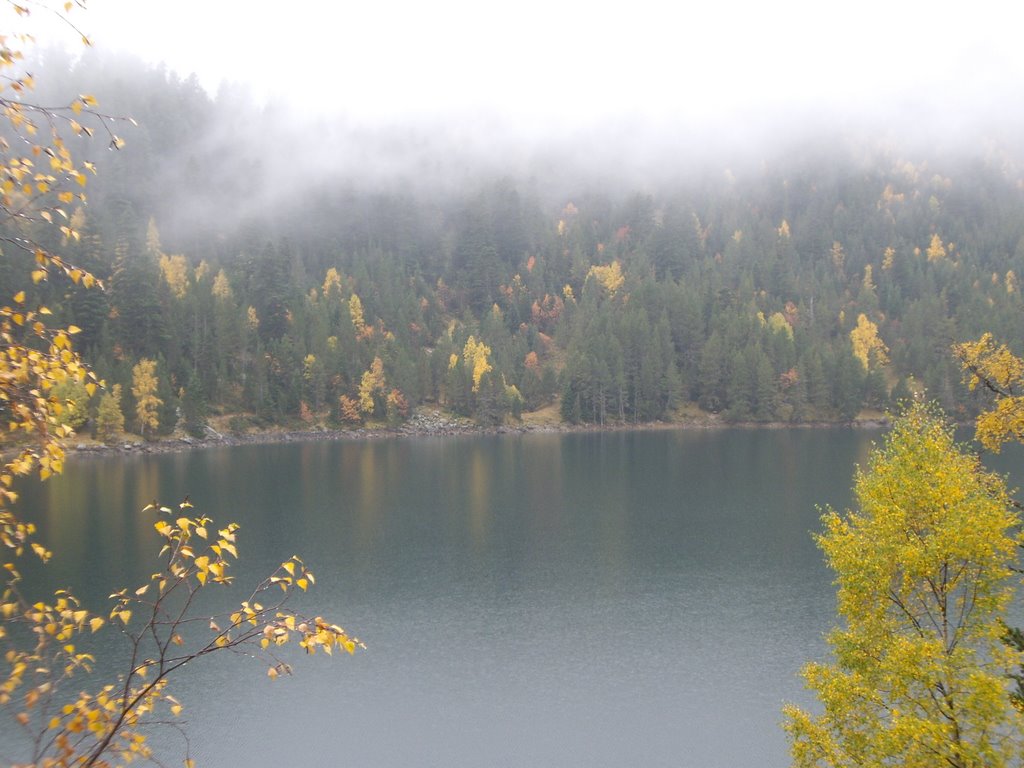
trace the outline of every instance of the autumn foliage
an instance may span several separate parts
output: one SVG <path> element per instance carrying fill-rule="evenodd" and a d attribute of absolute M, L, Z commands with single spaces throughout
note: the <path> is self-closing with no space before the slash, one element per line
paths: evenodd
<path fill-rule="evenodd" d="M 0 537 L 4 575 L 0 592 L 0 712 L 12 719 L 4 728 L 24 734 L 21 764 L 56 768 L 118 765 L 154 756 L 146 738 L 150 727 L 175 722 L 183 706 L 169 691 L 169 682 L 180 668 L 212 653 L 235 649 L 263 659 L 271 678 L 289 670 L 278 649 L 292 640 L 308 653 L 355 652 L 360 643 L 339 626 L 320 617 L 302 616 L 286 605 L 293 593 L 309 590 L 315 577 L 294 555 L 246 593 L 235 609 L 210 617 L 205 634 L 184 629 L 196 624 L 195 601 L 203 589 L 231 586 L 230 563 L 238 556 L 236 524 L 216 528 L 209 516 L 195 516 L 187 499 L 175 509 L 153 504 L 144 509 L 163 545 L 155 571 L 145 583 L 113 593 L 109 607 L 95 614 L 64 588 L 46 599 L 21 575 L 27 555 L 46 563 L 52 555 L 35 537 L 35 524 L 14 511 L 16 480 L 36 473 L 42 481 L 63 470 L 63 439 L 70 437 L 77 410 L 101 385 L 72 348 L 78 327 L 50 328 L 50 309 L 31 305 L 22 289 L 0 307 L 0 405 L 8 430 L 22 437 L 0 469 Z M 94 98 L 82 95 L 63 107 L 44 107 L 27 102 L 33 79 L 16 71 L 27 35 L 0 36 L 0 111 L 15 142 L 0 138 L 0 244 L 31 259 L 34 284 L 59 273 L 83 288 L 99 290 L 95 276 L 41 247 L 31 236 L 34 227 L 56 226 L 67 243 L 80 239 L 64 206 L 82 200 L 91 164 L 75 164 L 62 133 L 91 136 L 97 129 L 106 132 L 113 149 L 124 142 L 110 131 L 111 119 L 97 111 Z M 156 362 L 143 359 L 134 368 L 132 386 L 137 418 L 143 432 L 157 427 Z M 113 440 L 124 426 L 118 385 L 101 398 L 97 429 L 103 440 Z M 84 645 L 112 654 L 108 668 L 123 648 L 123 673 L 106 683 L 91 676 L 97 658 Z M 167 257 L 160 266 L 172 291 L 186 290 L 189 278 L 181 257 Z M 66 3 L 62 11 L 40 4 L 11 6 L 19 16 L 38 10 L 64 15 L 74 4 Z M 105 632 L 111 636 L 101 644 L 84 637 Z"/>
<path fill-rule="evenodd" d="M 954 443 L 952 429 L 932 406 L 917 404 L 897 419 L 883 446 L 872 453 L 867 468 L 857 473 L 855 487 L 858 509 L 842 514 L 829 510 L 823 518 L 825 532 L 817 540 L 837 578 L 838 609 L 844 623 L 828 635 L 835 662 L 808 664 L 802 674 L 824 709 L 817 715 L 790 705 L 785 712 L 796 767 L 894 765 L 918 768 L 946 765 L 958 768 L 1020 765 L 1024 736 L 1024 714 L 1015 707 L 1008 690 L 1008 680 L 1021 662 L 1021 654 L 1003 642 L 1006 615 L 1014 594 L 1014 564 L 1019 543 L 1018 522 L 1002 477 L 984 471 L 977 457 Z"/>
<path fill-rule="evenodd" d="M 879 337 L 877 325 L 862 313 L 858 315 L 857 325 L 849 334 L 854 355 L 860 362 L 865 371 L 872 370 L 888 363 L 888 349 Z"/>
<path fill-rule="evenodd" d="M 1012 353 L 1005 344 L 997 343 L 991 334 L 987 333 L 976 341 L 954 345 L 954 352 L 960 361 L 969 387 L 972 391 L 979 388 L 988 390 L 995 400 L 994 407 L 978 416 L 976 427 L 977 438 L 987 449 L 998 452 L 1005 441 L 1024 439 L 1024 361 Z"/>

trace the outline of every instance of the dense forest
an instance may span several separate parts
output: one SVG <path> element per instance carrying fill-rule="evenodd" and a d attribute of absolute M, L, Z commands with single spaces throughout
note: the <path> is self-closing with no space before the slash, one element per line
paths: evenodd
<path fill-rule="evenodd" d="M 741 163 L 698 164 L 638 182 L 635 174 L 572 173 L 580 161 L 537 153 L 505 165 L 413 129 L 371 130 L 342 120 L 307 121 L 300 130 L 275 105 L 260 105 L 230 86 L 211 97 L 194 80 L 116 57 L 89 54 L 74 62 L 53 51 L 36 63 L 47 89 L 35 98 L 56 103 L 88 88 L 106 113 L 134 117 L 124 148 L 109 152 L 101 137 L 69 139 L 76 155 L 95 162 L 97 173 L 73 219 L 81 239 L 59 242 L 53 228 L 41 225 L 31 236 L 102 279 L 105 290 L 87 290 L 64 279 L 33 283 L 30 266 L 17 252 L 0 255 L 0 284 L 47 305 L 61 322 L 79 327 L 75 345 L 108 385 L 91 399 L 67 385 L 68 420 L 103 437 L 121 428 L 148 436 L 183 428 L 200 435 L 213 416 L 230 417 L 229 429 L 282 424 L 333 426 L 402 421 L 420 404 L 430 403 L 490 425 L 553 405 L 567 422 L 630 423 L 670 420 L 698 408 L 734 422 L 848 421 L 923 390 L 963 418 L 976 412 L 949 346 L 988 330 L 1010 343 L 1021 336 L 1024 263 L 1024 173 L 1012 148 L 981 141 L 955 152 L 839 135 Z"/>

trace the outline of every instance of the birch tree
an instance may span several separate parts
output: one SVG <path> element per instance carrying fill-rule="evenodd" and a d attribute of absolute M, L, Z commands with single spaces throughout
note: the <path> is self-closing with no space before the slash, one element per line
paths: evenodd
<path fill-rule="evenodd" d="M 1013 596 L 1018 522 L 1002 477 L 984 471 L 977 457 L 954 443 L 951 427 L 931 405 L 917 404 L 897 419 L 883 446 L 873 452 L 866 468 L 856 474 L 855 491 L 858 509 L 841 514 L 829 509 L 823 517 L 825 531 L 817 540 L 836 576 L 841 624 L 827 636 L 834 660 L 806 665 L 802 675 L 822 706 L 820 716 L 791 705 L 784 710 L 795 765 L 799 768 L 873 766 L 976 768 L 1022 765 L 1022 717 L 1009 695 L 1010 675 L 1019 667 L 1020 653 L 1004 642 L 1004 618 Z"/>

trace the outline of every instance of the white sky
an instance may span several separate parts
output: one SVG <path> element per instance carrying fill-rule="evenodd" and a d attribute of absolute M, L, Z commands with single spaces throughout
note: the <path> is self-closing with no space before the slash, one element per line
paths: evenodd
<path fill-rule="evenodd" d="M 954 113 L 986 99 L 1017 108 L 1024 91 L 1024 48 L 1020 39 L 1024 5 L 1013 1 L 974 3 L 913 0 L 763 0 L 713 0 L 703 3 L 639 0 L 628 2 L 528 0 L 499 4 L 482 0 L 365 0 L 361 2 L 198 0 L 88 0 L 88 11 L 73 16 L 99 47 L 132 50 L 152 62 L 162 61 L 184 76 L 194 71 L 213 94 L 222 80 L 248 82 L 256 95 L 283 95 L 312 112 L 344 111 L 357 117 L 436 116 L 484 108 L 533 127 L 587 122 L 619 115 L 699 121 L 736 115 L 823 109 L 859 113 L 909 99 Z"/>

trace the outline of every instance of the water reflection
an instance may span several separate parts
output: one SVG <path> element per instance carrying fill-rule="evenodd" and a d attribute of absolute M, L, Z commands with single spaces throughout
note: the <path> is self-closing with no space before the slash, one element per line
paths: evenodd
<path fill-rule="evenodd" d="M 159 457 L 73 460 L 63 478 L 25 494 L 60 562 L 38 578 L 82 586 L 96 605 L 115 586 L 144 581 L 155 547 L 151 516 L 138 512 L 150 499 L 175 500 L 188 492 L 200 511 L 241 523 L 238 584 L 251 583 L 292 553 L 301 553 L 318 575 L 318 588 L 305 599 L 308 610 L 338 617 L 370 644 L 368 653 L 337 664 L 299 664 L 299 679 L 272 686 L 241 659 L 190 670 L 179 689 L 189 711 L 194 752 L 207 765 L 234 765 L 244 744 L 254 766 L 312 761 L 328 753 L 364 765 L 694 766 L 787 765 L 784 740 L 777 726 L 782 699 L 804 701 L 796 671 L 804 661 L 823 652 L 822 633 L 832 622 L 833 587 L 808 532 L 818 526 L 816 504 L 849 505 L 852 468 L 873 435 L 845 430 L 782 430 L 769 432 L 659 432 L 517 436 L 261 446 Z M 236 698 L 209 697 L 209 689 L 238 691 Z"/>

